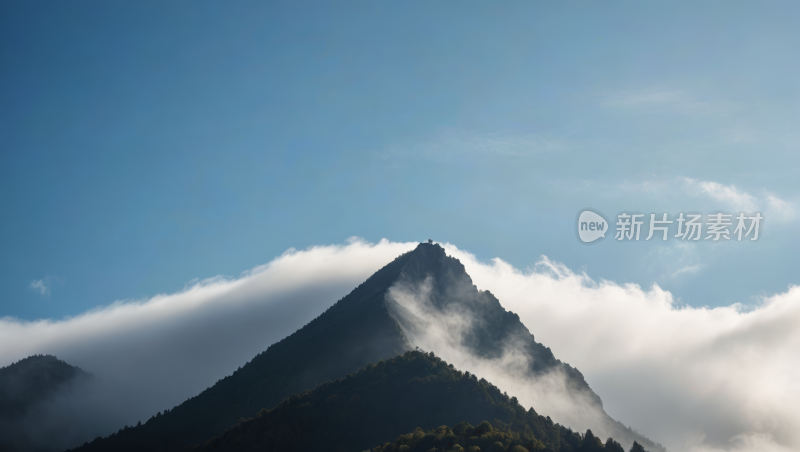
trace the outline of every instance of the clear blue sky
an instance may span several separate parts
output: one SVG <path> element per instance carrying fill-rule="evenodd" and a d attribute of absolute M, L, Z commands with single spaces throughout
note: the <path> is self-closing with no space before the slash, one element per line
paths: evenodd
<path fill-rule="evenodd" d="M 468 249 L 482 259 L 498 257 L 524 269 L 545 255 L 593 278 L 662 286 L 693 306 L 752 303 L 755 296 L 780 292 L 800 281 L 797 271 L 800 138 L 800 4 L 793 2 L 244 2 L 7 2 L 0 7 L 0 317 L 60 318 L 113 302 L 179 290 L 191 279 L 235 274 L 272 259 L 289 248 L 343 242 L 350 236 L 401 241 L 434 239 Z M 603 243 L 584 247 L 575 239 L 575 215 L 587 206 L 613 217 L 620 211 L 667 212 L 757 209 L 765 214 L 763 236 L 757 243 Z"/>

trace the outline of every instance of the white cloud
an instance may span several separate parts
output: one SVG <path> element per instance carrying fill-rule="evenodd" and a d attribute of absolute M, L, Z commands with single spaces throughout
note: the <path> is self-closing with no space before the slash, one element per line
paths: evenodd
<path fill-rule="evenodd" d="M 768 206 L 767 212 L 771 218 L 772 217 L 781 222 L 787 222 L 791 220 L 795 217 L 796 211 L 794 204 L 781 199 L 774 195 L 768 194 L 766 197 L 767 206 Z"/>
<path fill-rule="evenodd" d="M 63 284 L 64 282 L 64 278 L 58 277 L 48 276 L 42 279 L 31 281 L 29 287 L 44 296 L 49 296 L 51 293 L 51 287 L 54 282 L 56 283 Z"/>
<path fill-rule="evenodd" d="M 620 91 L 606 96 L 602 104 L 607 106 L 633 108 L 643 110 L 691 115 L 725 115 L 736 111 L 737 107 L 729 102 L 711 102 L 699 100 L 687 92 L 680 90 L 648 89 L 637 91 Z"/>
<path fill-rule="evenodd" d="M 490 299 L 463 293 L 458 288 L 449 286 L 450 281 L 435 281 L 439 291 L 446 293 L 461 293 L 461 303 L 450 304 L 440 298 L 440 303 L 433 303 L 431 297 L 434 285 L 433 278 L 429 277 L 421 283 L 401 281 L 391 287 L 386 296 L 392 314 L 398 321 L 410 343 L 426 351 L 431 351 L 460 370 L 470 372 L 489 381 L 503 391 L 517 398 L 522 406 L 535 408 L 538 413 L 551 417 L 553 421 L 582 432 L 591 429 L 594 434 L 602 438 L 612 437 L 626 448 L 630 448 L 636 438 L 605 414 L 593 393 L 587 389 L 576 390 L 563 368 L 556 367 L 543 374 L 531 373 L 531 356 L 526 350 L 528 343 L 517 336 L 510 336 L 501 344 L 502 350 L 499 355 L 488 357 L 483 355 L 466 345 L 473 342 L 474 327 L 479 328 L 483 318 L 467 306 L 489 302 Z"/>
<path fill-rule="evenodd" d="M 711 181 L 700 181 L 695 179 L 683 177 L 684 187 L 685 192 L 692 195 L 704 195 L 720 203 L 724 207 L 737 211 L 752 212 L 760 211 L 765 214 L 765 221 L 785 223 L 794 219 L 796 215 L 796 209 L 793 203 L 782 199 L 774 194 L 764 191 L 762 196 L 756 196 L 737 188 L 734 184 L 726 185 Z"/>
<path fill-rule="evenodd" d="M 693 274 L 699 272 L 704 266 L 699 264 L 693 264 L 695 265 L 690 265 L 682 267 L 672 273 L 671 276 L 675 278 L 683 274 Z"/>
<path fill-rule="evenodd" d="M 787 292 L 765 298 L 760 306 L 748 311 L 738 305 L 715 308 L 678 307 L 671 294 L 655 285 L 647 291 L 633 284 L 621 285 L 607 281 L 595 282 L 584 274 L 576 274 L 564 266 L 544 258 L 530 271 L 523 272 L 498 259 L 488 264 L 479 262 L 470 254 L 448 245 L 448 253 L 460 259 L 479 288 L 491 290 L 506 308 L 517 313 L 540 342 L 552 348 L 557 357 L 579 368 L 604 402 L 607 412 L 674 451 L 732 451 L 797 450 L 800 446 L 800 415 L 795 408 L 800 402 L 800 362 L 795 358 L 800 346 L 800 287 L 790 287 Z"/>
<path fill-rule="evenodd" d="M 43 295 L 49 295 L 50 292 L 49 287 L 49 283 L 46 283 L 44 279 L 39 280 L 35 280 L 30 283 L 30 288 L 34 289 L 35 291 L 39 292 Z"/>
<path fill-rule="evenodd" d="M 743 190 L 732 184 L 725 184 L 713 181 L 705 181 L 687 177 L 661 177 L 653 176 L 636 180 L 624 180 L 613 185 L 615 189 L 624 191 L 627 195 L 644 193 L 658 196 L 658 200 L 662 201 L 679 194 L 712 201 L 712 204 L 705 203 L 707 207 L 713 210 L 726 210 L 734 212 L 762 212 L 765 224 L 784 224 L 796 219 L 797 209 L 795 203 L 781 198 L 763 188 L 753 193 Z M 683 201 L 671 198 L 670 202 L 673 206 Z M 681 190 L 672 190 L 675 185 L 679 186 Z"/>
<path fill-rule="evenodd" d="M 743 191 L 736 188 L 733 184 L 729 185 L 724 185 L 716 182 L 708 181 L 700 181 L 689 178 L 684 178 L 687 187 L 687 191 L 691 193 L 701 193 L 737 211 L 746 211 L 750 212 L 758 210 L 758 202 L 757 198 Z"/>
<path fill-rule="evenodd" d="M 645 290 L 640 287 L 593 280 L 545 258 L 529 271 L 522 271 L 499 259 L 483 264 L 470 254 L 447 244 L 447 253 L 460 259 L 480 290 L 491 289 L 506 309 L 516 312 L 539 341 L 552 349 L 556 356 L 581 370 L 591 387 L 601 396 L 608 413 L 676 452 L 800 450 L 800 360 L 800 287 L 764 299 L 758 307 L 746 310 L 738 305 L 711 309 L 677 306 L 671 294 L 655 286 Z M 344 246 L 324 246 L 290 252 L 235 279 L 214 278 L 199 282 L 180 292 L 135 302 L 120 302 L 68 319 L 24 322 L 8 318 L 0 319 L 0 366 L 35 353 L 51 354 L 93 373 L 106 384 L 105 405 L 93 412 L 106 415 L 105 433 L 145 419 L 196 394 L 309 321 L 375 271 L 416 244 L 383 241 L 377 245 L 356 241 Z"/>
<path fill-rule="evenodd" d="M 96 375 L 101 384 L 97 392 L 87 400 L 68 401 L 81 407 L 65 413 L 51 413 L 53 433 L 59 430 L 60 417 L 80 415 L 92 429 L 72 432 L 75 436 L 46 438 L 49 428 L 43 418 L 34 419 L 35 439 L 68 447 L 149 418 L 158 411 L 170 408 L 197 394 L 248 361 L 274 343 L 310 321 L 376 271 L 416 244 L 382 242 L 374 244 L 353 240 L 346 246 L 320 246 L 301 251 L 290 250 L 267 264 L 253 269 L 234 279 L 215 277 L 195 283 L 178 293 L 157 295 L 147 300 L 118 302 L 63 320 L 22 321 L 11 318 L 0 318 L 0 367 L 34 354 L 51 354 Z"/>

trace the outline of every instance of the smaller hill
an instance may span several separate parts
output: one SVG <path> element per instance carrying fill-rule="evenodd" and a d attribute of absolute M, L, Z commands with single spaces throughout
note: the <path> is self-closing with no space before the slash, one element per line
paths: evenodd
<path fill-rule="evenodd" d="M 241 419 L 236 426 L 202 444 L 185 449 L 193 451 L 298 451 L 319 450 L 360 452 L 366 450 L 384 451 L 429 450 L 454 450 L 456 444 L 491 448 L 498 441 L 508 451 L 519 445 L 527 450 L 572 451 L 593 450 L 584 448 L 584 443 L 604 450 L 619 452 L 622 448 L 606 447 L 589 432 L 584 436 L 521 406 L 515 397 L 510 397 L 485 380 L 460 371 L 430 353 L 410 351 L 393 359 L 369 365 L 355 373 L 288 398 L 271 410 L 261 409 L 256 418 Z M 385 442 L 397 437 L 395 444 Z M 426 434 L 423 429 L 433 429 Z"/>
<path fill-rule="evenodd" d="M 21 418 L 36 404 L 45 401 L 57 393 L 69 383 L 79 379 L 89 379 L 92 375 L 51 355 L 35 355 L 23 359 L 6 367 L 0 368 L 0 419 L 7 420 L 16 420 Z"/>
<path fill-rule="evenodd" d="M 62 422 L 55 426 L 47 424 L 52 420 L 46 418 L 54 404 L 65 395 L 72 394 L 74 389 L 92 381 L 92 375 L 53 356 L 47 355 L 35 355 L 23 359 L 6 367 L 0 368 L 0 451 L 12 451 L 49 452 L 55 449 L 53 438 L 69 432 L 74 425 Z"/>

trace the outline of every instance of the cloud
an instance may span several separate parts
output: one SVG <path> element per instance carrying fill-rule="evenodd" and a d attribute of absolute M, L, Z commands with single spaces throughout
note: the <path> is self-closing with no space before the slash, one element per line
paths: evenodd
<path fill-rule="evenodd" d="M 781 199 L 774 195 L 768 193 L 766 200 L 768 208 L 767 212 L 778 221 L 783 222 L 787 222 L 793 219 L 796 214 L 796 210 L 794 204 Z"/>
<path fill-rule="evenodd" d="M 739 189 L 732 184 L 726 185 L 711 181 L 702 181 L 684 177 L 684 189 L 687 193 L 695 195 L 702 194 L 722 204 L 726 207 L 738 211 L 751 212 L 760 211 L 765 213 L 765 221 L 774 221 L 780 223 L 785 223 L 792 220 L 796 214 L 796 209 L 793 203 L 786 201 L 771 193 L 764 191 L 764 196 L 758 197 Z"/>
<path fill-rule="evenodd" d="M 671 294 L 654 285 L 647 290 L 635 285 L 593 280 L 545 257 L 528 270 L 520 270 L 497 258 L 486 263 L 452 245 L 446 245 L 447 253 L 461 260 L 479 289 L 493 291 L 505 308 L 516 312 L 538 341 L 551 348 L 557 357 L 580 369 L 611 415 L 676 452 L 800 450 L 800 385 L 800 362 L 796 359 L 800 344 L 800 287 L 790 287 L 786 292 L 762 298 L 759 305 L 749 309 L 736 304 L 712 309 L 678 306 Z M 78 411 L 86 419 L 102 418 L 91 435 L 107 434 L 126 424 L 131 425 L 202 391 L 272 344 L 308 322 L 374 272 L 416 244 L 383 241 L 375 245 L 356 240 L 346 245 L 321 246 L 287 253 L 236 278 L 211 278 L 191 285 L 181 292 L 137 301 L 119 302 L 68 319 L 25 322 L 9 318 L 0 319 L 0 366 L 35 353 L 53 354 L 94 374 L 103 385 L 94 398 L 86 400 Z"/>
<path fill-rule="evenodd" d="M 683 274 L 693 274 L 698 272 L 704 267 L 699 264 L 693 264 L 695 265 L 690 265 L 682 267 L 672 273 L 671 277 L 675 278 Z"/>
<path fill-rule="evenodd" d="M 521 271 L 498 259 L 483 264 L 470 254 L 447 244 L 448 253 L 460 259 L 479 288 L 491 290 L 506 308 L 515 312 L 542 343 L 552 348 L 556 356 L 581 370 L 592 387 L 601 397 L 608 413 L 674 451 L 713 451 L 797 450 L 800 446 L 800 415 L 795 408 L 800 402 L 800 362 L 795 358 L 800 346 L 800 287 L 790 287 L 785 293 L 763 298 L 760 305 L 749 311 L 737 304 L 712 309 L 678 306 L 670 293 L 655 285 L 646 291 L 636 285 L 593 280 L 586 275 L 574 273 L 563 265 L 544 258 L 528 271 Z"/>
<path fill-rule="evenodd" d="M 697 191 L 738 211 L 747 211 L 749 212 L 758 210 L 758 200 L 753 196 L 745 192 L 738 189 L 733 185 L 724 185 L 716 182 L 708 181 L 700 181 L 689 178 L 684 178 L 687 187 L 687 191 Z"/>
<path fill-rule="evenodd" d="M 636 438 L 628 430 L 605 414 L 596 395 L 570 378 L 563 367 L 554 366 L 544 373 L 536 373 L 531 370 L 536 358 L 529 348 L 529 333 L 511 334 L 503 339 L 499 349 L 488 357 L 484 346 L 493 340 L 478 345 L 483 324 L 484 303 L 493 304 L 493 299 L 474 292 L 466 294 L 458 281 L 435 281 L 430 276 L 423 281 L 415 283 L 403 279 L 392 286 L 385 296 L 390 310 L 401 327 L 410 344 L 435 354 L 462 371 L 467 371 L 487 380 L 512 396 L 517 397 L 522 406 L 535 408 L 537 412 L 550 417 L 553 421 L 582 432 L 590 429 L 601 438 L 613 437 L 628 449 Z M 434 285 L 439 296 L 434 300 Z"/>
<path fill-rule="evenodd" d="M 53 282 L 63 284 L 64 278 L 59 277 L 46 276 L 48 277 L 38 280 L 31 281 L 29 287 L 44 296 L 49 296 L 51 293 L 50 287 L 51 288 Z"/>
<path fill-rule="evenodd" d="M 307 323 L 383 266 L 416 244 L 383 242 L 375 244 L 352 239 L 348 245 L 319 246 L 300 251 L 290 250 L 268 263 L 246 272 L 237 278 L 216 277 L 197 282 L 178 293 L 157 295 L 145 300 L 117 302 L 74 317 L 60 320 L 22 321 L 7 317 L 0 320 L 0 366 L 5 366 L 32 354 L 50 354 L 96 375 L 98 384 L 94 392 L 60 400 L 57 410 L 49 412 L 49 425 L 40 413 L 35 416 L 36 440 L 65 447 L 69 447 L 147 419 L 158 411 L 170 408 L 197 394 L 232 372 L 269 346 Z M 63 437 L 57 428 L 59 423 L 79 416 L 80 425 L 91 427 Z"/>
<path fill-rule="evenodd" d="M 602 103 L 607 106 L 632 108 L 657 112 L 664 112 L 691 115 L 727 115 L 737 110 L 736 105 L 726 102 L 711 102 L 699 100 L 687 92 L 680 90 L 647 89 L 636 91 L 620 91 L 606 96 Z"/>
<path fill-rule="evenodd" d="M 44 279 L 40 280 L 35 280 L 30 283 L 30 287 L 35 290 L 39 292 L 43 295 L 49 295 L 50 291 L 48 282 L 47 284 Z"/>
<path fill-rule="evenodd" d="M 734 212 L 761 212 L 764 216 L 765 224 L 785 224 L 794 220 L 797 215 L 797 209 L 795 203 L 784 199 L 763 188 L 751 193 L 739 188 L 733 184 L 725 184 L 713 181 L 706 181 L 680 176 L 669 176 L 661 177 L 654 176 L 635 180 L 626 180 L 613 184 L 613 188 L 624 192 L 626 196 L 637 195 L 644 193 L 657 196 L 658 203 L 668 199 L 671 205 L 675 205 L 679 202 L 686 202 L 682 199 L 683 195 L 713 201 L 708 207 L 714 210 L 726 210 Z M 673 189 L 677 185 L 681 190 Z M 674 199 L 676 194 L 682 195 Z"/>
<path fill-rule="evenodd" d="M 708 265 L 701 262 L 701 254 L 695 244 L 677 240 L 670 241 L 672 242 L 658 243 L 654 244 L 647 252 L 641 265 L 648 268 L 649 274 L 658 275 L 659 280 L 673 280 L 696 274 L 703 270 Z"/>

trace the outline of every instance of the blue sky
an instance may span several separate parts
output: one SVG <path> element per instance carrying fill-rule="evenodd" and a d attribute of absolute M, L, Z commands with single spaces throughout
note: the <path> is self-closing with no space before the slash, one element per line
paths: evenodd
<path fill-rule="evenodd" d="M 665 288 L 690 306 L 748 304 L 797 284 L 798 158 L 800 111 L 798 4 L 789 2 L 677 2 L 667 3 L 445 2 L 241 2 L 234 6 L 211 2 L 55 3 L 5 2 L 0 13 L 0 316 L 34 319 L 76 315 L 98 305 L 180 290 L 193 279 L 236 274 L 271 260 L 289 248 L 344 242 L 351 236 L 399 241 L 434 239 L 471 251 L 480 259 L 501 258 L 522 269 L 534 264 L 544 255 L 590 277 Z M 765 218 L 762 238 L 756 243 L 604 242 L 584 247 L 575 239 L 575 215 L 586 206 L 612 217 L 621 211 L 661 212 L 761 210 Z"/>

